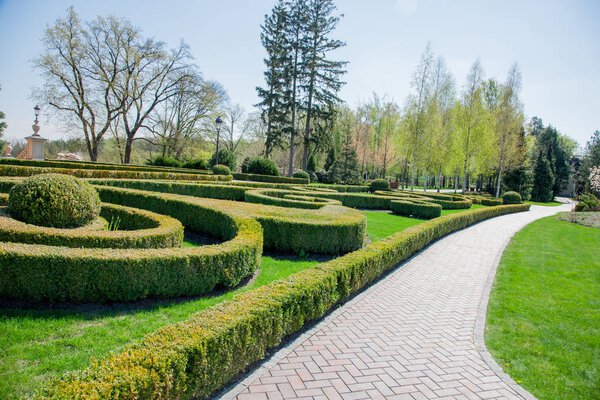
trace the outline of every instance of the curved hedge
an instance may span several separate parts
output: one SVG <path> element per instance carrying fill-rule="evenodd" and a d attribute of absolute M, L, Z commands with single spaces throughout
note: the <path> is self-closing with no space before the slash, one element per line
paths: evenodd
<path fill-rule="evenodd" d="M 304 195 L 290 194 L 291 192 L 283 190 L 271 189 L 254 189 L 245 192 L 245 201 L 251 203 L 257 203 L 261 204 L 288 207 L 308 209 L 319 209 L 328 204 L 333 205 L 341 205 L 342 203 L 336 200 L 326 199 Z"/>
<path fill-rule="evenodd" d="M 176 219 L 139 209 L 108 204 L 102 204 L 101 215 L 104 219 L 102 225 L 114 218 L 118 218 L 120 222 L 118 231 L 99 230 L 98 223 L 74 229 L 64 229 L 38 226 L 25 223 L 6 216 L 0 215 L 0 242 L 9 242 L 80 248 L 157 248 L 182 247 L 184 226 Z"/>
<path fill-rule="evenodd" d="M 144 338 L 140 343 L 128 346 L 125 350 L 92 365 L 84 371 L 66 375 L 61 379 L 56 379 L 38 395 L 37 399 L 55 399 L 76 398 L 85 399 L 116 398 L 126 393 L 127 398 L 164 398 L 181 399 L 204 398 L 210 396 L 251 365 L 265 357 L 267 351 L 280 345 L 285 338 L 299 331 L 306 323 L 322 316 L 329 310 L 432 242 L 450 233 L 492 217 L 528 210 L 529 205 L 510 205 L 476 210 L 444 216 L 407 229 L 352 253 L 243 294 L 197 314 L 186 321 L 162 328 Z"/>
<path fill-rule="evenodd" d="M 263 175 L 247 173 L 233 173 L 233 180 L 248 181 L 275 183 L 300 184 L 308 184 L 310 179 L 300 178 L 278 176 Z"/>
<path fill-rule="evenodd" d="M 0 243 L 0 297 L 32 301 L 60 301 L 83 302 L 128 301 L 149 297 L 171 297 L 197 295 L 209 292 L 219 285 L 233 287 L 252 274 L 259 264 L 262 251 L 262 237 L 260 225 L 250 217 L 228 212 L 226 208 L 218 210 L 196 198 L 187 198 L 138 192 L 127 194 L 128 204 L 169 215 L 194 231 L 206 233 L 226 241 L 222 244 L 187 248 L 137 249 L 72 248 L 16 243 Z M 101 197 L 107 197 L 105 192 L 100 191 Z"/>
<path fill-rule="evenodd" d="M 40 174 L 55 173 L 71 175 L 81 178 L 108 178 L 131 179 L 148 179 L 206 181 L 231 181 L 232 175 L 216 175 L 169 172 L 149 172 L 141 171 L 119 170 L 89 169 L 72 169 L 48 167 L 21 166 L 7 165 L 0 165 L 0 176 L 25 177 Z"/>
<path fill-rule="evenodd" d="M 439 217 L 441 215 L 442 207 L 441 205 L 428 202 L 398 200 L 394 200 L 390 202 L 390 208 L 393 213 L 399 215 L 416 217 L 417 218 L 430 219 Z"/>
<path fill-rule="evenodd" d="M 501 198 L 490 198 L 482 197 L 481 200 L 481 205 L 488 206 L 498 206 L 503 205 L 503 199 Z"/>
<path fill-rule="evenodd" d="M 428 202 L 440 205 L 443 209 L 447 210 L 458 209 L 468 209 L 472 207 L 473 202 L 467 199 L 461 200 L 453 200 L 447 201 L 449 200 L 431 199 L 427 199 Z"/>

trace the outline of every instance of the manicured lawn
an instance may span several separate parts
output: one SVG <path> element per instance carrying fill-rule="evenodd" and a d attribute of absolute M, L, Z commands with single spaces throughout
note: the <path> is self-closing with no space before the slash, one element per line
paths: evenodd
<path fill-rule="evenodd" d="M 51 309 L 12 308 L 8 306 L 0 306 L 0 399 L 20 398 L 33 391 L 50 378 L 66 372 L 85 368 L 89 363 L 91 357 L 101 358 L 124 347 L 161 327 L 187 319 L 193 314 L 232 297 L 237 294 L 266 284 L 322 262 L 324 260 L 313 258 L 305 259 L 264 256 L 260 271 L 256 280 L 236 290 L 210 297 L 172 301 L 157 301 L 139 302 L 132 305 L 119 304 L 104 306 L 64 306 Z"/>
<path fill-rule="evenodd" d="M 578 225 L 560 220 L 554 215 L 535 222 L 525 228 L 514 237 L 503 255 L 489 305 L 486 332 L 486 343 L 491 352 L 501 366 L 519 383 L 541 400 L 600 399 L 600 229 Z"/>

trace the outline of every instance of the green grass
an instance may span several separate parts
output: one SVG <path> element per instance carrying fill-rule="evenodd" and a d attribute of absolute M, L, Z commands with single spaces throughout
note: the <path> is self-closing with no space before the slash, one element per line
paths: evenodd
<path fill-rule="evenodd" d="M 532 223 L 514 237 L 503 255 L 489 305 L 486 332 L 486 343 L 491 352 L 501 366 L 519 383 L 541 400 L 600 399 L 600 273 L 600 229 L 570 223 L 553 216 Z"/>
<path fill-rule="evenodd" d="M 259 276 L 252 282 L 238 289 L 210 297 L 172 301 L 151 301 L 132 304 L 119 304 L 104 306 L 68 306 L 38 309 L 4 306 L 0 308 L 0 399 L 19 398 L 32 392 L 50 378 L 67 372 L 85 368 L 89 363 L 91 357 L 101 358 L 124 347 L 161 327 L 187 319 L 193 314 L 239 294 L 266 284 L 322 262 L 320 258 L 299 259 L 295 257 L 273 257 L 263 256 Z"/>
<path fill-rule="evenodd" d="M 546 202 L 540 202 L 528 201 L 525 203 L 533 204 L 531 205 L 548 206 L 559 206 L 565 204 L 556 201 Z"/>

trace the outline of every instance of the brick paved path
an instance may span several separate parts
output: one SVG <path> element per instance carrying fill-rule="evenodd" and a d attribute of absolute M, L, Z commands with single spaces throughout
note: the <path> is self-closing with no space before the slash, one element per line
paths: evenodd
<path fill-rule="evenodd" d="M 337 310 L 308 332 L 277 353 L 251 375 L 224 395 L 221 399 L 287 399 L 480 399 L 519 399 L 532 397 L 501 371 L 486 351 L 482 338 L 488 294 L 499 258 L 509 238 L 531 221 L 571 208 L 566 205 L 557 207 L 533 207 L 530 212 L 504 216 L 486 221 L 446 237 L 421 252 L 383 280 Z"/>

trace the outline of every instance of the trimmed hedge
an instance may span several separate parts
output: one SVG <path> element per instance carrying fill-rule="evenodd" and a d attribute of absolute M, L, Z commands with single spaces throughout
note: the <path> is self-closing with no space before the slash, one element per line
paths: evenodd
<path fill-rule="evenodd" d="M 131 301 L 148 297 L 161 298 L 198 295 L 212 291 L 218 285 L 233 287 L 252 274 L 260 263 L 263 239 L 260 225 L 252 218 L 222 209 L 218 210 L 200 199 L 131 191 L 123 189 L 98 187 L 100 195 L 104 202 L 133 203 L 136 207 L 172 216 L 193 231 L 209 234 L 227 242 L 221 244 L 188 248 L 133 249 L 72 248 L 16 243 L 0 243 L 0 297 L 31 301 L 60 301 L 83 302 Z"/>
<path fill-rule="evenodd" d="M 416 217 L 417 218 L 430 219 L 440 217 L 442 209 L 442 205 L 436 204 L 429 202 L 414 201 L 394 200 L 390 204 L 390 208 L 393 213 L 399 215 Z"/>
<path fill-rule="evenodd" d="M 321 188 L 332 189 L 339 192 L 348 193 L 364 193 L 369 192 L 369 186 L 363 185 L 347 185 L 331 184 L 327 184 L 311 183 L 310 186 L 312 188 Z"/>
<path fill-rule="evenodd" d="M 498 206 L 503 205 L 503 199 L 501 198 L 490 198 L 482 197 L 481 200 L 481 205 L 488 206 Z"/>
<path fill-rule="evenodd" d="M 389 182 L 385 179 L 376 179 L 372 181 L 371 181 L 369 185 L 369 191 L 372 192 L 385 190 L 389 190 L 390 186 Z"/>
<path fill-rule="evenodd" d="M 30 166 L 35 167 L 61 168 L 70 169 L 82 169 L 105 170 L 114 171 L 118 170 L 127 171 L 150 172 L 158 172 L 162 173 L 167 172 L 174 173 L 197 174 L 210 174 L 211 172 L 206 169 L 192 169 L 192 167 L 178 168 L 162 166 L 137 165 L 131 164 L 121 164 L 96 162 L 76 161 L 52 160 L 24 160 L 12 158 L 0 158 L 0 165 Z M 193 164 L 185 163 L 191 165 Z"/>
<path fill-rule="evenodd" d="M 505 204 L 518 204 L 522 203 L 522 199 L 521 195 L 517 192 L 513 191 L 507 191 L 509 192 L 505 192 L 502 196 L 503 202 Z"/>
<path fill-rule="evenodd" d="M 319 209 L 326 205 L 341 205 L 341 202 L 336 200 L 318 198 L 305 195 L 296 195 L 289 191 L 272 189 L 253 189 L 245 192 L 245 201 L 251 203 L 256 203 L 268 205 L 287 207 L 309 209 Z"/>
<path fill-rule="evenodd" d="M 63 229 L 31 225 L 0 215 L 0 242 L 10 242 L 39 245 L 58 246 L 77 248 L 118 248 L 122 249 L 159 248 L 181 247 L 183 241 L 184 229 L 182 224 L 174 218 L 138 209 L 108 204 L 102 204 L 101 215 L 104 221 L 99 227 L 97 223 L 74 229 Z M 118 231 L 99 230 L 107 222 L 112 218 L 118 218 L 120 222 Z"/>
<path fill-rule="evenodd" d="M 275 183 L 300 184 L 308 184 L 310 179 L 278 176 L 263 175 L 246 173 L 233 173 L 233 180 L 248 181 Z"/>
<path fill-rule="evenodd" d="M 130 179 L 150 179 L 173 180 L 208 181 L 231 181 L 232 175 L 214 175 L 172 172 L 153 172 L 120 170 L 88 169 L 74 169 L 24 166 L 4 165 L 0 165 L 0 176 L 25 177 L 40 174 L 55 173 L 71 175 L 81 178 L 107 178 Z"/>
<path fill-rule="evenodd" d="M 140 343 L 128 346 L 125 350 L 93 364 L 82 372 L 65 375 L 62 379 L 55 379 L 38 395 L 37 399 L 61 399 L 70 398 L 91 399 L 127 397 L 132 398 L 174 398 L 181 399 L 204 398 L 210 396 L 247 368 L 265 357 L 267 351 L 276 347 L 287 337 L 299 331 L 306 323 L 322 316 L 329 310 L 432 242 L 450 233 L 489 218 L 527 210 L 529 205 L 510 205 L 466 212 L 444 216 L 407 229 L 374 243 L 360 250 L 246 293 L 197 314 L 186 321 L 162 328 L 144 338 Z"/>
<path fill-rule="evenodd" d="M 212 167 L 212 171 L 214 175 L 224 175 L 226 176 L 231 175 L 231 171 L 229 167 L 227 165 L 217 164 Z"/>
<path fill-rule="evenodd" d="M 427 199 L 428 202 L 441 205 L 443 209 L 447 210 L 458 209 L 468 209 L 472 207 L 473 202 L 467 199 L 461 200 L 449 200 L 431 199 Z"/>

